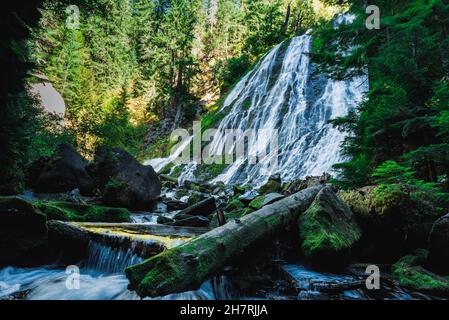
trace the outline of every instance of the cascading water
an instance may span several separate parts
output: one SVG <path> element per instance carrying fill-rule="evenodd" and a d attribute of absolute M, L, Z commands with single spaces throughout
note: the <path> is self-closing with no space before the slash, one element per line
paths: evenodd
<path fill-rule="evenodd" d="M 231 108 L 220 124 L 217 130 L 222 133 L 229 129 L 278 131 L 278 166 L 271 167 L 269 161 L 260 161 L 256 164 L 249 164 L 246 155 L 232 164 L 214 180 L 229 183 L 252 183 L 256 185 L 263 183 L 272 173 L 280 173 L 283 180 L 288 181 L 311 175 L 320 175 L 325 172 L 330 172 L 334 164 L 345 160 L 339 150 L 345 135 L 327 122 L 337 117 L 344 116 L 361 102 L 368 85 L 365 76 L 346 81 L 335 81 L 327 78 L 323 75 L 314 75 L 317 66 L 310 62 L 311 37 L 307 34 L 292 39 L 289 43 L 280 44 L 267 54 L 259 64 L 236 85 L 223 104 L 222 111 Z M 222 139 L 214 139 L 210 148 L 212 154 L 222 154 L 223 142 L 229 137 L 225 134 Z M 269 139 L 258 139 L 257 150 L 268 148 Z M 235 145 L 243 142 L 244 137 L 237 137 Z"/>
<path fill-rule="evenodd" d="M 138 256 L 133 252 L 132 248 L 125 249 L 121 248 L 114 248 L 107 246 L 102 245 L 94 241 L 90 241 L 88 248 L 88 255 L 84 264 L 84 267 L 87 269 L 95 270 L 99 272 L 105 272 L 111 274 L 117 274 L 122 273 L 125 268 L 129 266 L 141 263 L 144 259 Z"/>
<path fill-rule="evenodd" d="M 136 293 L 128 290 L 128 281 L 122 271 L 127 267 L 141 262 L 144 260 L 133 253 L 131 249 L 113 248 L 91 241 L 89 245 L 86 259 L 80 264 L 79 275 L 79 288 L 68 288 L 67 281 L 72 272 L 67 272 L 62 266 L 56 265 L 43 266 L 38 268 L 25 268 L 7 267 L 0 270 L 0 299 L 55 300 L 135 300 L 140 299 Z M 198 290 L 164 296 L 155 298 L 159 300 L 212 300 L 216 299 L 225 300 L 238 297 L 226 277 L 222 276 L 217 276 L 203 283 Z"/>
<path fill-rule="evenodd" d="M 358 77 L 345 81 L 335 81 L 321 74 L 316 74 L 317 66 L 311 62 L 309 55 L 312 40 L 311 36 L 306 34 L 277 45 L 237 84 L 227 97 L 220 111 L 226 115 L 220 123 L 216 134 L 209 146 L 209 155 L 215 156 L 234 152 L 238 145 L 246 145 L 247 152 L 241 157 L 235 159 L 213 182 L 222 181 L 226 183 L 251 183 L 257 186 L 265 182 L 272 173 L 280 173 L 284 182 L 311 175 L 319 175 L 331 171 L 334 164 L 345 160 L 339 150 L 345 134 L 327 122 L 332 119 L 346 115 L 361 102 L 368 87 L 367 77 Z M 248 162 L 248 156 L 269 148 L 270 138 L 257 136 L 257 132 L 272 132 L 277 129 L 278 139 L 278 150 L 270 150 L 265 159 L 259 159 L 256 164 Z M 234 137 L 235 132 L 225 132 L 231 129 L 245 131 L 249 129 L 256 133 L 256 146 L 250 152 L 245 135 Z M 147 164 L 156 163 L 159 169 L 161 162 L 165 165 L 177 157 L 192 139 L 178 146 L 175 154 L 165 160 L 157 159 Z M 181 174 L 182 180 L 191 179 L 197 163 L 191 162 Z M 269 159 L 277 154 L 277 166 L 273 166 Z M 232 147 L 225 146 L 225 141 L 234 141 Z"/>

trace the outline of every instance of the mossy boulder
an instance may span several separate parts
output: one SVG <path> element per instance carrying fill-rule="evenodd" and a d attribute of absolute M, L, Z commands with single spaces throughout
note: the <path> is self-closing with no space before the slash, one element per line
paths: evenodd
<path fill-rule="evenodd" d="M 188 205 L 190 205 L 190 206 L 195 204 L 206 199 L 207 199 L 207 195 L 199 192 L 193 192 L 189 197 L 187 201 Z"/>
<path fill-rule="evenodd" d="M 422 265 L 426 264 L 428 252 L 425 250 L 420 250 L 414 255 L 408 255 L 403 257 L 392 266 L 392 273 L 398 280 L 401 286 L 407 287 L 411 289 L 427 293 L 440 294 L 447 296 L 449 295 L 449 279 L 438 275 L 422 267 Z"/>
<path fill-rule="evenodd" d="M 43 213 L 47 215 L 48 220 L 72 221 L 79 222 L 130 222 L 130 212 L 124 208 L 114 208 L 88 204 L 83 204 L 60 201 L 35 201 L 35 206 L 40 209 Z"/>
<path fill-rule="evenodd" d="M 436 219 L 436 211 L 430 204 L 406 192 L 402 191 L 400 187 L 394 187 L 386 189 L 376 186 L 368 186 L 360 189 L 340 192 L 339 196 L 347 203 L 353 212 L 359 225 L 363 231 L 363 236 L 357 249 L 358 258 L 363 261 L 376 261 L 384 263 L 392 263 L 411 250 L 420 247 L 427 247 L 428 237 L 433 223 Z"/>
<path fill-rule="evenodd" d="M 324 187 L 318 194 L 309 209 L 300 216 L 299 223 L 300 236 L 302 241 L 302 250 L 307 260 L 312 264 L 322 269 L 337 269 L 345 265 L 348 261 L 351 254 L 351 250 L 354 245 L 361 237 L 361 231 L 355 220 L 349 207 L 334 193 L 330 187 Z"/>
<path fill-rule="evenodd" d="M 144 166 L 138 162 L 135 158 L 125 151 L 118 148 L 114 148 L 106 146 L 101 146 L 96 151 L 94 161 L 89 167 L 89 171 L 95 178 L 97 187 L 101 192 L 104 205 L 115 207 L 122 207 L 135 210 L 150 210 L 159 196 L 161 189 L 161 184 L 156 173 L 151 166 Z"/>
<path fill-rule="evenodd" d="M 262 195 L 257 197 L 249 203 L 248 207 L 254 210 L 258 210 L 262 208 L 263 207 L 264 199 L 265 201 L 265 196 Z"/>
<path fill-rule="evenodd" d="M 246 191 L 245 187 L 243 186 L 237 185 L 233 185 L 233 190 L 234 196 L 241 195 L 245 193 Z"/>
<path fill-rule="evenodd" d="M 267 183 L 259 188 L 258 191 L 260 194 L 277 193 L 281 192 L 282 190 L 282 186 L 280 182 L 276 180 L 270 179 L 269 179 Z"/>
<path fill-rule="evenodd" d="M 267 193 L 269 194 L 259 196 L 257 197 L 249 203 L 248 207 L 254 210 L 257 210 L 267 205 L 271 204 L 284 198 L 285 197 L 281 194 L 277 193 Z"/>
<path fill-rule="evenodd" d="M 17 197 L 0 197 L 0 267 L 8 265 L 26 265 L 33 264 L 33 261 L 39 260 L 41 255 L 46 249 L 48 237 L 46 222 L 46 216 L 36 208 L 29 202 Z"/>
<path fill-rule="evenodd" d="M 237 209 L 241 209 L 245 207 L 245 204 L 240 201 L 239 199 L 234 197 L 228 203 L 225 209 L 226 212 L 230 212 Z"/>

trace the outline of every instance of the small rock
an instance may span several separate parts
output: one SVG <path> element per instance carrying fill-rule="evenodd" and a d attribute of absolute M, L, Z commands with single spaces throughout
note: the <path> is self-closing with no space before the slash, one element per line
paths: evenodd
<path fill-rule="evenodd" d="M 255 190 L 250 190 L 248 191 L 247 191 L 238 198 L 240 201 L 246 205 L 247 205 L 259 195 L 259 193 Z"/>
<path fill-rule="evenodd" d="M 258 190 L 260 194 L 275 193 L 281 192 L 282 188 L 281 184 L 278 181 L 269 179 L 267 183 L 261 187 Z"/>
<path fill-rule="evenodd" d="M 188 207 L 188 204 L 182 201 L 174 200 L 169 200 L 164 203 L 166 204 L 169 211 L 170 211 L 182 210 Z"/>
<path fill-rule="evenodd" d="M 158 224 L 171 224 L 175 222 L 176 221 L 168 217 L 162 216 L 158 216 L 157 221 Z"/>
<path fill-rule="evenodd" d="M 206 227 L 208 226 L 210 222 L 209 219 L 203 216 L 192 216 L 188 218 L 182 220 L 178 220 L 172 224 L 175 226 L 181 226 L 200 227 Z"/>
<path fill-rule="evenodd" d="M 201 201 L 181 211 L 180 213 L 185 214 L 196 216 L 204 216 L 206 217 L 213 213 L 216 209 L 216 205 L 215 198 L 211 197 L 209 198 Z"/>

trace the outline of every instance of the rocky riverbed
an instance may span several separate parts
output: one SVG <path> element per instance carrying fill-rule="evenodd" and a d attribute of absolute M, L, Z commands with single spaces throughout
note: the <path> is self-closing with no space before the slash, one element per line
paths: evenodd
<path fill-rule="evenodd" d="M 33 177 L 38 177 L 34 189 L 16 196 L 0 198 L 0 257 L 0 299 L 139 299 L 124 272 L 137 264 L 145 266 L 147 259 L 157 262 L 161 253 L 175 252 L 186 261 L 201 259 L 201 253 L 183 251 L 199 238 L 214 242 L 232 238 L 233 231 L 257 221 L 256 217 L 265 215 L 266 222 L 277 223 L 267 217 L 294 212 L 282 209 L 285 204 L 295 205 L 296 195 L 314 189 L 316 193 L 304 209 L 278 227 L 257 231 L 261 240 L 253 244 L 245 238 L 239 238 L 244 257 L 232 254 L 228 258 L 215 257 L 224 263 L 194 281 L 199 284 L 192 290 L 173 289 L 173 293 L 152 297 L 158 299 L 414 299 L 446 298 L 449 291 L 444 247 L 447 243 L 448 217 L 439 217 L 428 211 L 428 207 L 418 206 L 407 196 L 384 203 L 375 198 L 376 186 L 350 191 L 337 190 L 327 184 L 330 176 L 312 177 L 302 180 L 283 182 L 279 175 L 274 175 L 263 186 L 211 184 L 185 181 L 182 185 L 133 161 L 122 151 L 104 148 L 91 164 L 70 148 L 61 147 L 54 158 L 40 163 L 40 170 L 36 166 Z M 366 271 L 369 265 L 379 266 L 381 273 L 379 290 L 369 290 L 366 285 L 369 275 Z M 69 276 L 66 269 L 71 264 L 79 267 L 80 289 L 68 290 L 66 281 Z M 111 194 L 121 195 L 118 203 L 110 200 Z M 53 183 L 52 191 L 42 187 L 45 183 Z M 150 193 L 141 193 L 152 184 Z M 146 292 L 139 288 L 141 296 L 146 297 Z M 208 235 L 223 234 L 215 239 Z"/>

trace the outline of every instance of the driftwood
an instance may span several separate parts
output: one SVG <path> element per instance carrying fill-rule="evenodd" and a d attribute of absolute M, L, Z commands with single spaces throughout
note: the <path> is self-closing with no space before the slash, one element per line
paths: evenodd
<path fill-rule="evenodd" d="M 304 212 L 310 205 L 322 186 L 315 186 L 299 192 L 289 197 L 267 206 L 240 219 L 236 219 L 222 226 L 151 258 L 140 264 L 128 268 L 124 271 L 130 282 L 130 289 L 135 290 L 142 297 L 149 296 L 153 297 L 196 289 L 209 277 L 219 272 L 226 265 L 245 255 L 245 251 L 251 250 L 258 244 L 271 239 L 278 233 L 290 226 L 295 226 L 300 213 Z"/>

